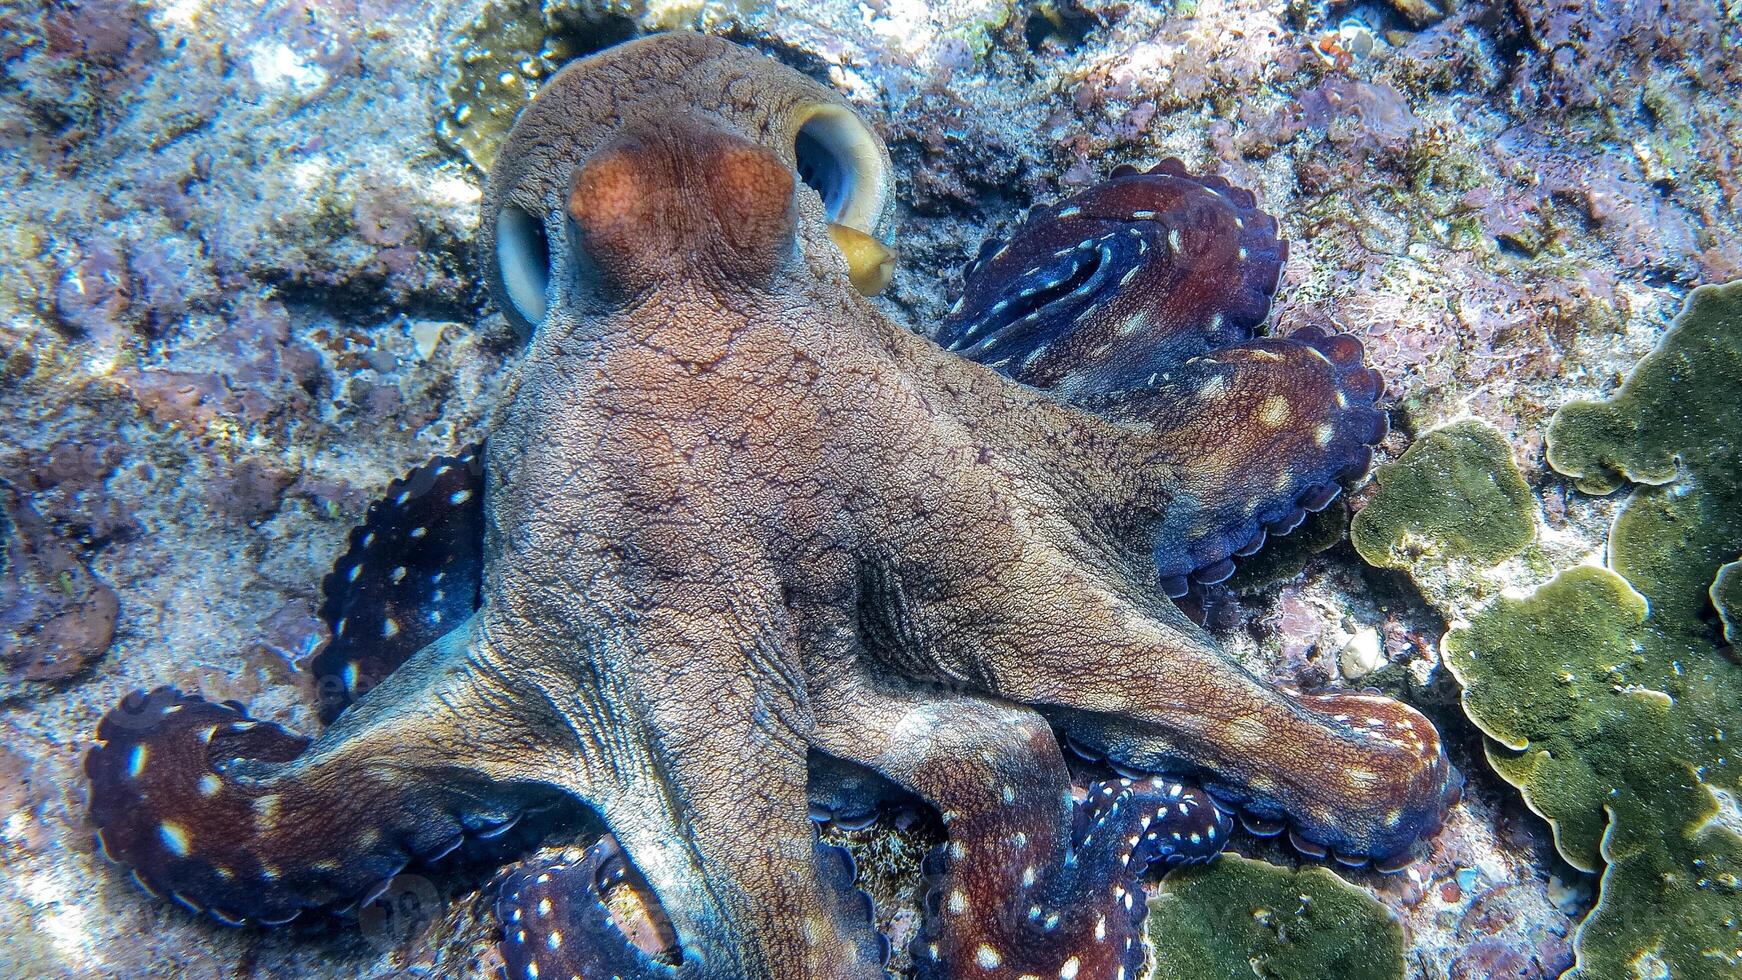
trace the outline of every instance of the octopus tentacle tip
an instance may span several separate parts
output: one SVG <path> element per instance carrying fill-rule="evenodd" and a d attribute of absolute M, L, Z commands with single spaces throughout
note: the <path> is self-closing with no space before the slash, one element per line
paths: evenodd
<path fill-rule="evenodd" d="M 138 885 L 153 895 L 167 895 L 191 911 L 205 911 L 222 920 L 283 917 L 300 911 L 304 897 L 279 887 L 274 870 L 249 853 L 234 853 L 235 827 L 252 825 L 262 794 L 230 773 L 239 759 L 279 763 L 300 754 L 308 741 L 275 725 L 248 725 L 246 715 L 227 705 L 214 704 L 165 686 L 143 695 L 130 695 L 98 723 L 98 745 L 88 752 L 84 766 L 91 785 L 91 809 L 105 853 L 130 868 Z"/>

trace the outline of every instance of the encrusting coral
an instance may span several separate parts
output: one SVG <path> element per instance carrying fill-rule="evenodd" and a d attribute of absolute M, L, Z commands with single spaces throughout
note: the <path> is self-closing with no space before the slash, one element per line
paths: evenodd
<path fill-rule="evenodd" d="M 1397 461 L 1378 467 L 1373 478 L 1379 487 L 1372 502 L 1354 517 L 1350 530 L 1351 543 L 1364 560 L 1376 566 L 1402 569 L 1464 561 L 1490 567 L 1528 547 L 1534 536 L 1534 501 L 1521 474 L 1513 467 L 1495 465 L 1510 457 L 1510 449 L 1501 434 L 1479 421 L 1467 420 L 1432 431 L 1417 439 Z"/>
<path fill-rule="evenodd" d="M 601 14 L 589 5 L 557 1 L 523 0 L 519 2 L 487 6 L 460 32 L 447 92 L 450 103 L 436 127 L 439 136 L 481 171 L 489 170 L 500 144 L 519 113 L 542 84 L 563 65 L 574 58 L 632 36 L 636 24 L 628 18 Z"/>
<path fill-rule="evenodd" d="M 1404 936 L 1396 917 L 1362 889 L 1349 884 L 1323 865 L 1289 869 L 1229 854 L 1210 865 L 1184 868 L 1169 874 L 1152 906 L 1148 935 L 1156 950 L 1156 976 L 1177 980 L 1218 980 L 1229 977 L 1257 976 L 1277 980 L 1393 980 L 1404 975 Z"/>
<path fill-rule="evenodd" d="M 1742 667 L 1720 653 L 1718 613 L 1734 608 L 1734 557 L 1742 546 L 1742 466 L 1733 441 L 1742 424 L 1742 282 L 1694 290 L 1675 326 L 1609 401 L 1569 403 L 1554 416 L 1547 434 L 1549 463 L 1589 492 L 1606 493 L 1635 484 L 1613 525 L 1605 566 L 1574 566 L 1524 598 L 1501 597 L 1453 629 L 1442 642 L 1446 663 L 1463 686 L 1464 711 L 1491 739 L 1488 760 L 1553 827 L 1556 847 L 1572 865 L 1602 872 L 1599 900 L 1575 935 L 1576 977 L 1663 976 L 1709 978 L 1734 976 L 1742 961 L 1742 849 L 1730 801 L 1742 786 L 1730 747 L 1742 698 Z M 1426 536 L 1452 515 L 1466 527 L 1490 527 L 1518 516 L 1510 494 L 1492 495 L 1473 508 L 1457 493 L 1440 492 L 1450 514 L 1409 506 L 1383 492 L 1357 523 Z M 1485 477 L 1501 488 L 1522 482 L 1508 455 L 1495 455 Z M 1467 541 L 1458 556 L 1479 565 L 1504 556 Z M 1447 454 L 1449 442 L 1422 445 L 1417 458 Z M 1467 487 L 1484 483 L 1479 466 L 1456 481 Z M 1388 553 L 1368 547 L 1362 555 L 1383 560 Z M 1460 459 L 1455 449 L 1440 464 Z"/>

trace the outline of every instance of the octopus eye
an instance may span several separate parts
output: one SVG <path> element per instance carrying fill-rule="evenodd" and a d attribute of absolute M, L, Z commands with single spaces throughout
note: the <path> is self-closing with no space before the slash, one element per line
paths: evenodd
<path fill-rule="evenodd" d="M 821 196 L 829 221 L 870 233 L 880 218 L 887 187 L 887 175 L 877 139 L 851 111 L 841 106 L 823 105 L 811 109 L 794 136 L 794 155 L 799 178 Z"/>
<path fill-rule="evenodd" d="M 501 288 L 509 302 L 509 317 L 527 334 L 543 320 L 547 305 L 547 289 L 550 278 L 550 247 L 542 222 L 515 204 L 505 204 L 498 213 L 495 230 L 497 271 Z"/>
<path fill-rule="evenodd" d="M 871 234 L 881 214 L 887 190 L 887 175 L 878 140 L 854 114 L 838 105 L 812 107 L 794 137 L 794 157 L 799 178 L 821 197 L 829 224 L 830 237 L 847 262 L 851 282 L 864 295 L 874 295 L 887 285 L 893 274 L 894 254 Z"/>

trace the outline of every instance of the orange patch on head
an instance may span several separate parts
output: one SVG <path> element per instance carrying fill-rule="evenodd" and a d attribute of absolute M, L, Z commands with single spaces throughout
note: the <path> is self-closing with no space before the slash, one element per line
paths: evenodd
<path fill-rule="evenodd" d="M 766 285 L 789 252 L 797 224 L 793 208 L 794 175 L 775 153 L 738 135 L 690 116 L 632 127 L 577 168 L 566 210 L 580 228 L 580 244 L 614 288 L 635 293 L 666 279 L 693 275 L 750 286 Z"/>
<path fill-rule="evenodd" d="M 782 161 L 766 148 L 745 142 L 720 148 L 712 166 L 717 180 L 713 206 L 727 236 L 740 248 L 750 249 L 773 238 L 790 238 L 794 227 L 793 207 L 794 174 Z"/>
<path fill-rule="evenodd" d="M 598 154 L 577 172 L 567 205 L 570 216 L 595 235 L 608 236 L 619 230 L 621 225 L 644 215 L 647 188 L 643 184 L 635 163 L 636 148 L 617 146 Z"/>

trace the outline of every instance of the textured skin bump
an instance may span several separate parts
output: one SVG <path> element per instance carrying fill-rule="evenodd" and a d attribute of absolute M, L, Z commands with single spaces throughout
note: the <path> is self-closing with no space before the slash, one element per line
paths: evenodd
<path fill-rule="evenodd" d="M 1274 219 L 1257 208 L 1252 194 L 1219 178 L 1191 176 L 1177 159 L 1167 159 L 1146 173 L 1122 166 L 1108 180 L 1058 203 L 1035 208 L 1008 239 L 969 267 L 962 299 L 939 329 L 938 342 L 1015 379 L 1078 401 L 1155 384 L 1160 375 L 1198 354 L 1248 339 L 1267 316 L 1288 253 Z"/>
<path fill-rule="evenodd" d="M 383 499 L 370 506 L 363 523 L 350 533 L 348 548 L 322 583 L 324 598 L 319 614 L 328 626 L 330 639 L 311 659 L 322 721 L 327 723 L 417 652 L 467 620 L 478 606 L 482 572 L 483 494 L 482 446 L 471 446 L 452 456 L 439 456 L 390 484 Z"/>
<path fill-rule="evenodd" d="M 1214 560 L 1229 512 L 1268 527 L 1328 498 L 1324 480 L 1365 462 L 1359 444 L 1375 436 L 1377 381 L 1342 338 L 1250 339 L 1269 289 L 1251 255 L 1275 243 L 1242 194 L 1163 170 L 1207 215 L 1158 225 L 1210 261 L 1189 285 L 1224 318 L 1188 316 L 1122 354 L 1091 344 L 1057 376 L 1093 399 L 1023 383 L 893 323 L 856 291 L 819 194 L 792 178 L 798 130 L 840 97 L 776 62 L 717 39 L 675 33 L 629 43 L 565 67 L 524 112 L 493 167 L 480 223 L 486 278 L 504 296 L 492 238 L 505 207 L 535 219 L 549 241 L 547 300 L 485 453 L 481 601 L 469 621 L 411 655 L 308 744 L 281 734 L 259 748 L 209 750 L 179 711 L 106 721 L 90 762 L 93 809 L 111 849 L 153 889 L 171 886 L 187 904 L 270 921 L 302 907 L 339 906 L 405 861 L 433 857 L 558 792 L 597 812 L 669 924 L 683 980 L 874 980 L 882 975 L 882 949 L 839 854 L 815 845 L 813 756 L 875 774 L 861 783 L 828 775 L 817 793 L 831 813 L 857 819 L 896 790 L 937 809 L 950 835 L 946 878 L 966 902 L 933 922 L 942 973 L 965 980 L 1014 964 L 1105 980 L 1125 969 L 1140 898 L 1122 882 L 1181 836 L 1205 836 L 1215 807 L 1142 773 L 1189 773 L 1196 785 L 1341 857 L 1394 859 L 1438 824 L 1453 778 L 1431 726 L 1408 706 L 1366 695 L 1304 696 L 1259 682 L 1157 593 L 1151 561 L 1176 552 Z M 1091 800 L 1081 821 L 1053 725 L 1134 777 L 1116 807 Z M 1102 914 L 1121 939 L 1100 946 L 1095 917 L 1072 917 L 1068 942 L 1007 919 L 1030 868 L 1049 905 Z M 562 956 L 648 978 L 669 968 L 629 956 L 625 934 L 600 927 L 562 936 Z M 1170 378 L 1120 386 L 1166 353 L 1191 380 L 1269 394 L 1256 405 L 1179 389 L 1180 405 L 1157 405 Z M 210 867 L 272 869 L 286 882 L 236 897 Z M 888 192 L 879 185 L 849 207 L 865 213 Z M 149 755 L 135 779 L 130 752 L 142 744 Z"/>

